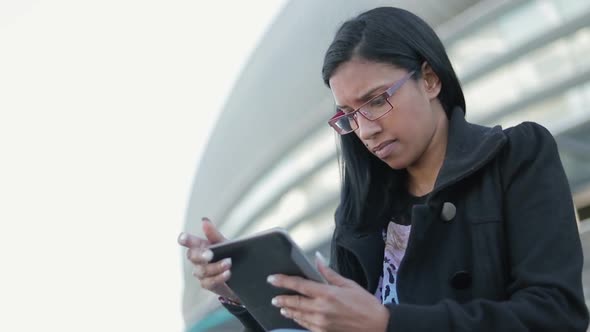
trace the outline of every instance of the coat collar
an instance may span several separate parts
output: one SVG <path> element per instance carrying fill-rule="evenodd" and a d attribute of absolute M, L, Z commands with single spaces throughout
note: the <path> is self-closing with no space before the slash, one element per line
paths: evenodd
<path fill-rule="evenodd" d="M 457 107 L 452 110 L 449 124 L 447 149 L 445 155 L 444 161 L 438 176 L 431 196 L 451 185 L 467 177 L 480 169 L 494 158 L 508 140 L 500 126 L 496 126 L 492 128 L 482 126 L 470 123 L 466 121 L 464 112 L 461 108 Z"/>

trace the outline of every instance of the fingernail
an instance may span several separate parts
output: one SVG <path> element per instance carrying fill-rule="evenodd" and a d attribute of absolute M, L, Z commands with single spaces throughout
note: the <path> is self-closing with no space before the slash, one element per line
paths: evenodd
<path fill-rule="evenodd" d="M 203 252 L 201 256 L 204 259 L 208 262 L 213 258 L 213 252 L 210 250 L 206 250 L 208 251 Z"/>
<path fill-rule="evenodd" d="M 183 232 L 181 232 L 180 236 L 179 234 L 178 242 L 182 244 L 184 244 L 185 243 L 187 239 L 187 235 Z"/>
<path fill-rule="evenodd" d="M 287 310 L 283 308 L 281 308 L 280 311 L 281 314 L 286 317 L 289 318 L 289 315 Z"/>
<path fill-rule="evenodd" d="M 232 263 L 232 259 L 231 258 L 227 258 L 222 261 L 222 266 L 225 267 L 230 267 Z"/>
<path fill-rule="evenodd" d="M 271 304 L 276 307 L 279 307 L 279 302 L 277 298 L 276 297 L 271 300 Z"/>
<path fill-rule="evenodd" d="M 315 254 L 316 257 L 320 262 L 321 263 L 325 266 L 327 266 L 327 262 L 324 256 L 318 251 L 316 251 Z"/>
<path fill-rule="evenodd" d="M 267 282 L 271 284 L 274 284 L 275 280 L 276 282 L 276 277 L 273 275 L 269 275 L 267 278 Z"/>
<path fill-rule="evenodd" d="M 203 217 L 202 220 L 202 222 L 210 222 L 210 221 L 207 217 Z"/>
<path fill-rule="evenodd" d="M 225 279 L 229 278 L 231 275 L 231 274 L 230 270 L 227 270 L 222 273 L 222 277 Z"/>

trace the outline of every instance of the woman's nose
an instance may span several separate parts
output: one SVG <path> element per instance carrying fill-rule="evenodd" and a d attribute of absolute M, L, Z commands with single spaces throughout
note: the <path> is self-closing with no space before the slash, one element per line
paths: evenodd
<path fill-rule="evenodd" d="M 360 113 L 356 120 L 358 124 L 358 133 L 360 138 L 364 140 L 370 139 L 380 132 L 381 132 L 382 128 L 379 121 L 372 121 L 367 119 L 362 115 Z"/>

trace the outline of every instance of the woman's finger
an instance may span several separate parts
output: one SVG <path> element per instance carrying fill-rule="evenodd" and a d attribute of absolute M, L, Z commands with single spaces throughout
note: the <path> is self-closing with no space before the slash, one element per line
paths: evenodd
<path fill-rule="evenodd" d="M 203 232 L 207 238 L 208 239 L 209 243 L 214 244 L 226 241 L 227 240 L 221 233 L 217 228 L 208 218 L 204 217 L 202 220 L 202 226 Z"/>
<path fill-rule="evenodd" d="M 201 287 L 210 290 L 212 290 L 224 284 L 231 277 L 231 273 L 230 270 L 227 270 L 222 273 L 215 276 L 201 279 Z"/>
<path fill-rule="evenodd" d="M 178 243 L 183 246 L 189 248 L 204 248 L 210 245 L 209 241 L 205 239 L 195 236 L 185 232 L 183 232 L 179 235 L 178 239 Z"/>
<path fill-rule="evenodd" d="M 296 291 L 296 292 L 313 298 L 319 297 L 327 292 L 326 287 L 330 287 L 329 285 L 321 284 L 317 282 L 301 278 L 302 277 L 289 276 L 277 274 L 269 276 L 267 280 L 270 284 L 276 287 L 288 289 Z"/>
<path fill-rule="evenodd" d="M 300 325 L 305 328 L 311 331 L 316 332 L 323 332 L 327 330 L 322 326 L 325 326 L 325 319 L 322 318 L 323 316 L 307 312 L 296 310 L 283 308 L 279 311 L 284 317 L 289 318 L 293 320 Z"/>
<path fill-rule="evenodd" d="M 201 265 L 196 265 L 194 274 L 200 279 L 212 277 L 216 276 L 230 269 L 231 265 L 231 258 L 227 258 L 218 262 Z"/>
<path fill-rule="evenodd" d="M 308 330 L 311 331 L 312 331 L 312 329 L 309 323 L 306 322 L 301 320 L 295 319 L 292 320 L 294 321 L 302 327 L 303 327 Z"/>
<path fill-rule="evenodd" d="M 321 332 L 321 330 L 313 326 L 308 322 L 297 319 L 293 319 L 296 323 L 308 330 L 312 332 Z"/>
<path fill-rule="evenodd" d="M 300 295 L 284 295 L 282 296 L 278 296 L 272 299 L 272 303 L 274 306 L 287 308 L 288 309 L 292 309 L 306 311 L 315 311 L 317 308 L 317 304 L 313 299 Z"/>
<path fill-rule="evenodd" d="M 213 253 L 211 250 L 205 249 L 196 248 L 192 248 L 187 250 L 187 257 L 193 264 L 198 265 L 202 265 L 207 264 L 211 261 L 213 257 Z"/>

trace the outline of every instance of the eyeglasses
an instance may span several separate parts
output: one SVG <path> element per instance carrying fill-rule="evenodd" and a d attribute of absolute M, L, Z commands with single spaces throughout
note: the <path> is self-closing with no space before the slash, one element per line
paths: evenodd
<path fill-rule="evenodd" d="M 374 97 L 352 112 L 348 113 L 344 113 L 341 109 L 338 109 L 336 114 L 327 122 L 338 134 L 343 135 L 350 133 L 359 128 L 357 120 L 358 114 L 370 121 L 374 121 L 386 115 L 393 109 L 393 105 L 390 103 L 389 99 L 416 71 L 411 71 L 384 92 Z"/>

